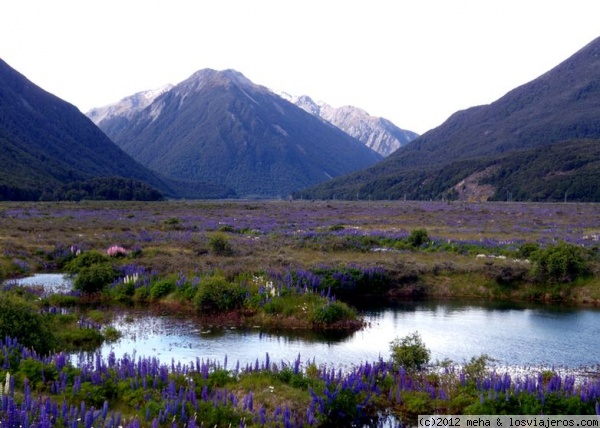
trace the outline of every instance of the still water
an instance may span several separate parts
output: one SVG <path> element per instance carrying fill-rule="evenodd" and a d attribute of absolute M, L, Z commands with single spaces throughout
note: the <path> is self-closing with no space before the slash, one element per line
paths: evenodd
<path fill-rule="evenodd" d="M 114 324 L 125 334 L 118 342 L 104 345 L 102 353 L 115 352 L 117 357 L 135 350 L 136 355 L 157 356 L 164 362 L 179 361 L 183 363 L 195 361 L 196 357 L 224 362 L 226 356 L 230 368 L 238 361 L 243 365 L 259 360 L 263 361 L 268 351 L 271 361 L 292 362 L 299 354 L 304 363 L 314 359 L 317 364 L 324 364 L 338 368 L 347 368 L 359 363 L 389 357 L 389 343 L 394 339 L 418 331 L 426 345 L 431 351 L 432 361 L 449 359 L 459 364 L 484 353 L 496 359 L 499 366 L 569 367 L 594 366 L 600 364 L 600 311 L 592 309 L 528 306 L 478 304 L 461 302 L 407 302 L 400 305 L 365 312 L 364 315 L 370 326 L 345 338 L 314 334 L 266 333 L 258 329 L 223 329 L 197 325 L 190 321 L 145 315 L 133 316 L 121 315 Z"/>
<path fill-rule="evenodd" d="M 600 309 L 524 304 L 425 301 L 423 302 L 406 302 L 390 307 L 367 310 L 363 313 L 369 327 L 348 336 L 321 335 L 313 333 L 265 332 L 258 328 L 239 329 L 221 328 L 196 324 L 189 320 L 137 312 L 124 312 L 116 316 L 112 325 L 123 333 L 123 337 L 114 343 L 104 345 L 101 352 L 105 355 L 112 351 L 118 358 L 126 354 L 140 356 L 155 356 L 167 364 L 174 360 L 183 364 L 193 362 L 196 358 L 215 360 L 233 368 L 238 361 L 243 365 L 264 360 L 267 352 L 272 362 L 293 362 L 299 354 L 303 363 L 314 360 L 317 364 L 346 368 L 359 363 L 389 357 L 389 344 L 395 337 L 403 337 L 417 330 L 431 353 L 432 361 L 448 359 L 460 364 L 475 356 L 486 354 L 496 359 L 500 366 L 537 366 L 574 368 L 600 365 Z M 69 289 L 69 282 L 61 275 L 37 275 L 18 281 L 22 285 L 43 284 L 55 291 Z"/>

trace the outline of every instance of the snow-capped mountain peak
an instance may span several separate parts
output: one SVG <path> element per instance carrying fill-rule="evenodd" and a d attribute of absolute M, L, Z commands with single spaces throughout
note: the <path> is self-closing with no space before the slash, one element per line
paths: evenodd
<path fill-rule="evenodd" d="M 299 107 L 307 112 L 328 122 L 361 141 L 369 147 L 383 156 L 387 156 L 403 145 L 418 137 L 416 133 L 399 128 L 390 121 L 386 119 L 369 115 L 365 110 L 352 106 L 344 106 L 337 108 L 321 101 L 315 101 L 307 95 L 296 96 L 282 91 L 272 90 L 276 94 Z"/>
<path fill-rule="evenodd" d="M 173 84 L 167 84 L 157 88 L 140 92 L 124 98 L 117 102 L 102 107 L 94 108 L 87 112 L 86 115 L 97 125 L 104 120 L 116 116 L 130 118 L 137 112 L 142 110 L 154 102 L 156 98 L 173 88 Z"/>

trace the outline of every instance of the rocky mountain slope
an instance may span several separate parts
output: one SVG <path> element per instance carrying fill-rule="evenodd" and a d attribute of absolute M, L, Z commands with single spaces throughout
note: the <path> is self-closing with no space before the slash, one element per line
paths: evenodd
<path fill-rule="evenodd" d="M 293 96 L 283 92 L 276 93 L 310 113 L 328 122 L 361 141 L 366 145 L 383 156 L 388 156 L 402 146 L 418 137 L 416 133 L 398 127 L 390 121 L 384 118 L 372 116 L 362 109 L 351 106 L 344 106 L 337 108 L 323 102 L 316 102 L 307 95 Z"/>

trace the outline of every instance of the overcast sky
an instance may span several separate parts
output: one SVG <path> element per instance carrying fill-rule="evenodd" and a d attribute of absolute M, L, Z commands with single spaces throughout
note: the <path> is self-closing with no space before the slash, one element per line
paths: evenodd
<path fill-rule="evenodd" d="M 51 0 L 0 0 L 0 58 L 38 85 L 77 106 L 81 111 L 111 103 L 136 92 L 182 81 L 201 68 L 236 69 L 255 83 L 296 95 L 305 94 L 334 106 L 353 105 L 364 109 L 371 114 L 388 118 L 400 127 L 420 133 L 439 125 L 457 110 L 494 101 L 510 90 L 535 78 L 557 65 L 600 35 L 600 0 L 284 0 Z"/>

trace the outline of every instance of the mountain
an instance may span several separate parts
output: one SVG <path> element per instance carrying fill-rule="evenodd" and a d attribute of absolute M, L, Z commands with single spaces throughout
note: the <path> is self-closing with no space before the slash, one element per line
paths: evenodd
<path fill-rule="evenodd" d="M 312 114 L 328 122 L 361 141 L 366 145 L 383 156 L 388 156 L 402 146 L 418 137 L 416 133 L 398 127 L 390 121 L 384 118 L 372 116 L 362 109 L 351 106 L 333 107 L 326 103 L 313 101 L 308 95 L 293 96 L 283 92 L 277 92 L 277 94 Z"/>
<path fill-rule="evenodd" d="M 179 196 L 198 197 L 203 194 L 204 186 L 198 183 L 183 183 L 165 179 L 136 162 L 116 145 L 77 108 L 38 87 L 0 59 L 0 172 L 0 199 L 14 199 L 19 200 L 96 198 L 113 199 L 155 199 L 164 196 Z M 207 185 L 208 194 L 217 190 Z M 220 193 L 227 194 L 227 190 L 219 189 Z"/>
<path fill-rule="evenodd" d="M 142 91 L 124 98 L 118 102 L 103 107 L 95 108 L 85 114 L 96 124 L 101 122 L 110 123 L 111 128 L 104 131 L 108 134 L 114 134 L 122 131 L 128 124 L 134 114 L 139 112 L 147 107 L 159 96 L 171 89 L 174 85 L 168 84 L 153 90 Z"/>
<path fill-rule="evenodd" d="M 381 160 L 381 156 L 356 139 L 276 95 L 263 86 L 257 85 L 235 70 L 218 71 L 203 69 L 159 95 L 143 108 L 124 110 L 126 114 L 118 113 L 120 107 L 112 106 L 111 112 L 96 123 L 119 146 L 142 164 L 171 178 L 186 180 L 210 180 L 232 188 L 238 195 L 268 197 L 288 195 L 292 192 L 372 165 Z"/>
<path fill-rule="evenodd" d="M 594 154 L 600 137 L 600 37 L 554 68 L 536 79 L 513 90 L 489 105 L 473 107 L 456 113 L 440 126 L 426 133 L 399 149 L 383 161 L 373 167 L 300 192 L 297 196 L 321 198 L 370 198 L 451 199 L 500 200 L 517 198 L 521 200 L 562 200 L 566 193 L 571 200 L 600 201 L 600 170 L 592 167 L 597 164 Z M 523 159 L 530 159 L 525 165 Z"/>

